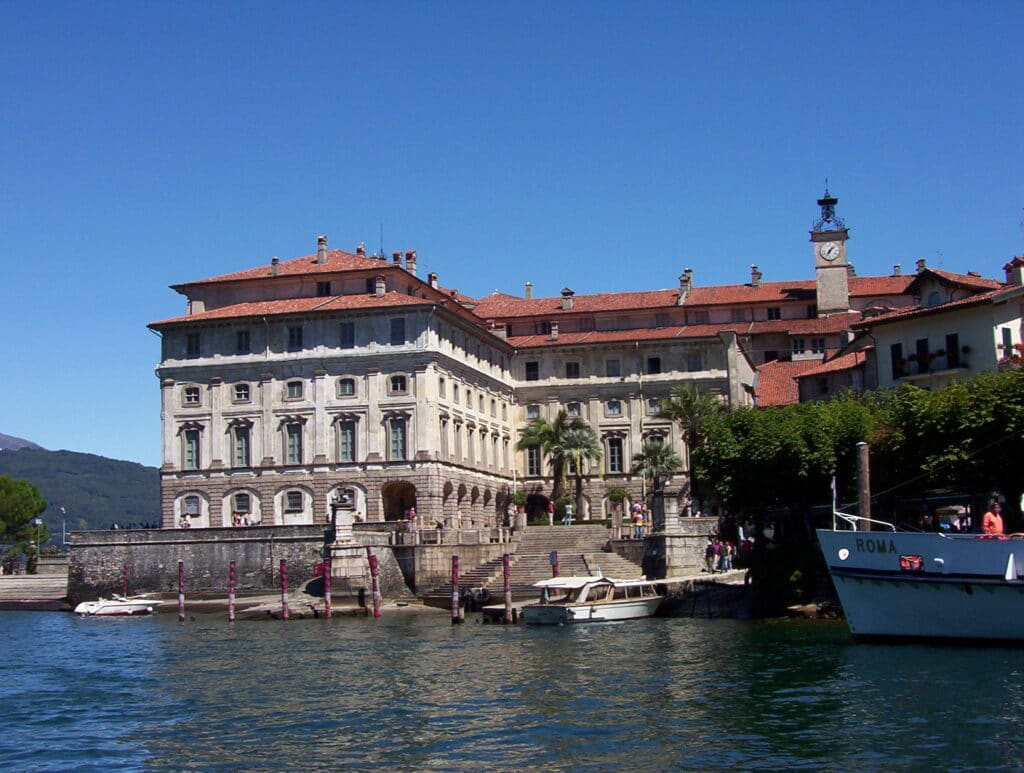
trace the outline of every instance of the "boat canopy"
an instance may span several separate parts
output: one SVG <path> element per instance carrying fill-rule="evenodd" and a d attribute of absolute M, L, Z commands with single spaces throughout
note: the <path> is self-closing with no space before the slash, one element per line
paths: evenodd
<path fill-rule="evenodd" d="M 618 587 L 629 586 L 648 585 L 665 581 L 649 580 L 640 578 L 624 579 L 617 579 L 601 576 L 566 576 L 564 577 L 554 577 L 534 583 L 532 587 L 554 589 L 577 589 L 589 584 L 604 583 L 612 584 Z"/>

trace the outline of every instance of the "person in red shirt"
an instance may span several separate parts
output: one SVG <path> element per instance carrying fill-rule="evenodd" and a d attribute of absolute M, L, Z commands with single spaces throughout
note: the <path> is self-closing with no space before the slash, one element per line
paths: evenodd
<path fill-rule="evenodd" d="M 1001 505 L 997 502 L 993 502 L 988 510 L 984 515 L 982 521 L 982 532 L 985 534 L 993 534 L 998 535 L 1004 533 L 1003 521 L 1001 515 Z"/>

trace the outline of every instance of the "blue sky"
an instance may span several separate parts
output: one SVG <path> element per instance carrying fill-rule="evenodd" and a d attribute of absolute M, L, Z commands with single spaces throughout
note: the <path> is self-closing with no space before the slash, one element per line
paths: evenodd
<path fill-rule="evenodd" d="M 421 273 L 437 271 L 442 284 L 476 296 L 498 289 L 518 294 L 528 280 L 544 295 L 674 287 L 683 268 L 693 267 L 697 285 L 743 283 L 756 262 L 767 281 L 813 276 L 808 234 L 826 178 L 851 232 L 849 255 L 860 274 L 886 273 L 924 257 L 930 265 L 999 277 L 1008 258 L 1024 253 L 1024 104 L 1021 97 L 1024 6 L 1021 2 L 445 3 L 1 3 L 0 256 L 8 332 L 0 344 L 0 431 L 44 445 L 158 465 L 159 459 L 158 339 L 145 324 L 182 313 L 185 303 L 167 286 L 314 252 L 316 234 L 327 233 L 331 247 L 352 250 L 359 242 L 388 251 L 417 249 Z"/>

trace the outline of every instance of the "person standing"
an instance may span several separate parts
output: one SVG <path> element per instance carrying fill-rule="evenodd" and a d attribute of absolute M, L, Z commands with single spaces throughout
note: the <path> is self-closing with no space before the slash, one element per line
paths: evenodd
<path fill-rule="evenodd" d="M 547 507 L 547 512 L 548 516 L 549 526 L 553 526 L 554 518 L 555 507 L 553 502 L 549 501 Z"/>
<path fill-rule="evenodd" d="M 1000 535 L 1004 533 L 1003 520 L 1001 514 L 1001 506 L 998 501 L 993 501 L 990 506 L 988 511 L 983 515 L 982 524 L 982 533 L 989 535 Z"/>
<path fill-rule="evenodd" d="M 567 503 L 564 510 L 565 514 L 563 520 L 563 525 L 568 526 L 572 526 L 574 512 L 574 508 L 572 503 Z"/>

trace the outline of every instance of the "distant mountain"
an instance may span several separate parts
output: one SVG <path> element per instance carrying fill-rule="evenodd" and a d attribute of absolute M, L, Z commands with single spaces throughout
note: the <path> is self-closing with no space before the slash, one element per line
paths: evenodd
<path fill-rule="evenodd" d="M 28 481 L 38 489 L 49 506 L 42 516 L 51 534 L 50 544 L 60 544 L 62 520 L 66 519 L 67 530 L 106 529 L 114 522 L 124 525 L 159 522 L 161 517 L 159 478 L 158 469 L 135 463 L 115 460 L 95 455 L 66 451 L 47 451 L 31 444 L 18 450 L 0 450 L 0 474 Z"/>
<path fill-rule="evenodd" d="M 17 450 L 25 448 L 36 449 L 42 450 L 42 447 L 30 441 L 0 433 L 0 451 L 5 450 Z"/>

